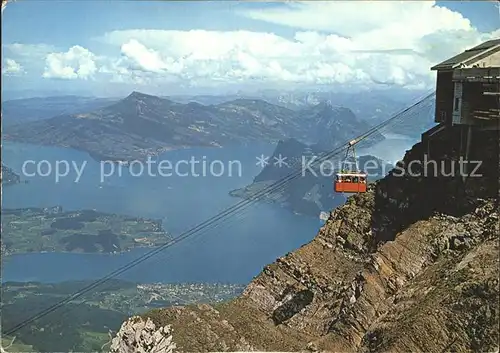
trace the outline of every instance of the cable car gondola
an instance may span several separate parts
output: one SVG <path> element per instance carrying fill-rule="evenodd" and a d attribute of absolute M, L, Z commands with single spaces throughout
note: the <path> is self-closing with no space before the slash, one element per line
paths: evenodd
<path fill-rule="evenodd" d="M 367 191 L 367 174 L 359 170 L 358 163 L 355 153 L 354 146 L 358 141 L 354 140 L 349 142 L 347 150 L 346 155 L 341 172 L 336 174 L 336 179 L 334 183 L 334 188 L 335 192 L 342 193 L 363 193 Z M 345 169 L 344 167 L 347 162 L 349 156 L 349 152 L 352 148 L 353 157 L 355 162 L 355 169 Z"/>
<path fill-rule="evenodd" d="M 365 173 L 357 173 L 349 172 L 345 173 L 341 172 L 342 173 L 337 173 L 335 183 L 335 192 L 344 193 L 363 193 L 367 191 L 367 177 Z"/>

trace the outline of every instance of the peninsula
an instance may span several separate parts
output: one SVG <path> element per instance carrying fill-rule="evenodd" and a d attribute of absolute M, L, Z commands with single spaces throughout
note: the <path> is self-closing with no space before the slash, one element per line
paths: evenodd
<path fill-rule="evenodd" d="M 63 211 L 62 207 L 57 206 L 49 208 L 2 209 L 2 254 L 7 255 L 19 253 L 44 252 L 72 252 L 95 253 L 118 253 L 139 247 L 154 247 L 168 242 L 171 238 L 162 228 L 161 221 L 99 212 L 94 210 Z"/>

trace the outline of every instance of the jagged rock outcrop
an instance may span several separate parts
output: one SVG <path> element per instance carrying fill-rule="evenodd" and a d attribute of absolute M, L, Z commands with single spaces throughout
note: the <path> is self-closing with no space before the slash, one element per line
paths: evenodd
<path fill-rule="evenodd" d="M 498 132 L 478 132 L 473 136 L 475 143 L 469 158 L 482 161 L 481 177 L 410 176 L 408 166 L 411 161 L 422 161 L 429 150 L 432 159 L 449 162 L 458 158 L 453 141 L 460 132 L 451 129 L 437 140 L 417 144 L 408 152 L 400 166 L 405 173 L 399 175 L 396 171 L 370 187 L 369 192 L 349 198 L 345 205 L 334 210 L 315 238 L 309 243 L 266 266 L 237 299 L 219 305 L 160 309 L 143 315 L 159 325 L 173 325 L 173 340 L 180 352 L 232 351 L 236 350 L 285 351 L 367 352 L 443 352 L 498 351 L 499 297 L 498 269 L 499 265 Z M 241 349 L 242 341 L 248 349 Z"/>
<path fill-rule="evenodd" d="M 172 331 L 169 325 L 157 327 L 149 318 L 145 320 L 137 316 L 135 316 L 123 323 L 115 338 L 111 341 L 110 353 L 169 353 L 173 352 L 176 346 L 172 341 Z"/>

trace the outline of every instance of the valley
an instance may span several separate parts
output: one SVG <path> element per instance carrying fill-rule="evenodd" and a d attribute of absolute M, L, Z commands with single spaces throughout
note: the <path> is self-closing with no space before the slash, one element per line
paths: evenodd
<path fill-rule="evenodd" d="M 158 307 L 204 303 L 217 303 L 226 301 L 241 293 L 243 286 L 236 284 L 206 283 L 191 283 L 163 284 L 159 283 L 141 284 L 120 280 L 112 280 L 92 293 L 66 306 L 65 313 L 56 320 L 50 315 L 33 323 L 29 329 L 24 329 L 17 333 L 10 351 L 20 352 L 87 351 L 101 351 L 110 341 L 110 335 L 123 319 L 131 315 L 136 315 Z M 91 281 L 68 281 L 60 283 L 18 282 L 7 282 L 2 284 L 3 297 L 2 320 L 2 327 L 12 327 L 38 309 L 55 303 L 91 284 Z M 3 348 L 8 346 L 13 337 L 2 337 Z"/>

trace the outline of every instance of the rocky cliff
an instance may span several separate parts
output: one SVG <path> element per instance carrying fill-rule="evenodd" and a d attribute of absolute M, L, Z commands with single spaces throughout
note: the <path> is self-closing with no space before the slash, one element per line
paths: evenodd
<path fill-rule="evenodd" d="M 173 328 L 172 339 L 178 351 L 190 352 L 254 350 L 303 351 L 395 352 L 498 351 L 499 297 L 498 269 L 499 263 L 498 171 L 498 132 L 476 131 L 473 136 L 469 159 L 482 162 L 477 172 L 481 177 L 444 176 L 440 167 L 427 171 L 427 175 L 415 176 L 425 168 L 415 168 L 410 176 L 412 161 L 424 161 L 429 158 L 451 168 L 463 152 L 459 137 L 464 131 L 449 128 L 436 138 L 419 143 L 407 152 L 402 163 L 385 178 L 370 186 L 369 192 L 349 198 L 345 205 L 334 210 L 315 238 L 309 243 L 269 264 L 248 286 L 240 297 L 224 304 L 169 308 L 152 311 L 145 315 L 157 326 Z"/>
<path fill-rule="evenodd" d="M 176 347 L 175 343 L 172 342 L 171 327 L 170 326 L 158 327 L 149 319 L 145 320 L 139 317 L 135 316 L 123 323 L 116 336 L 111 340 L 110 353 L 123 353 L 127 352 L 132 353 L 144 353 L 148 352 L 163 353 L 172 353 Z"/>

